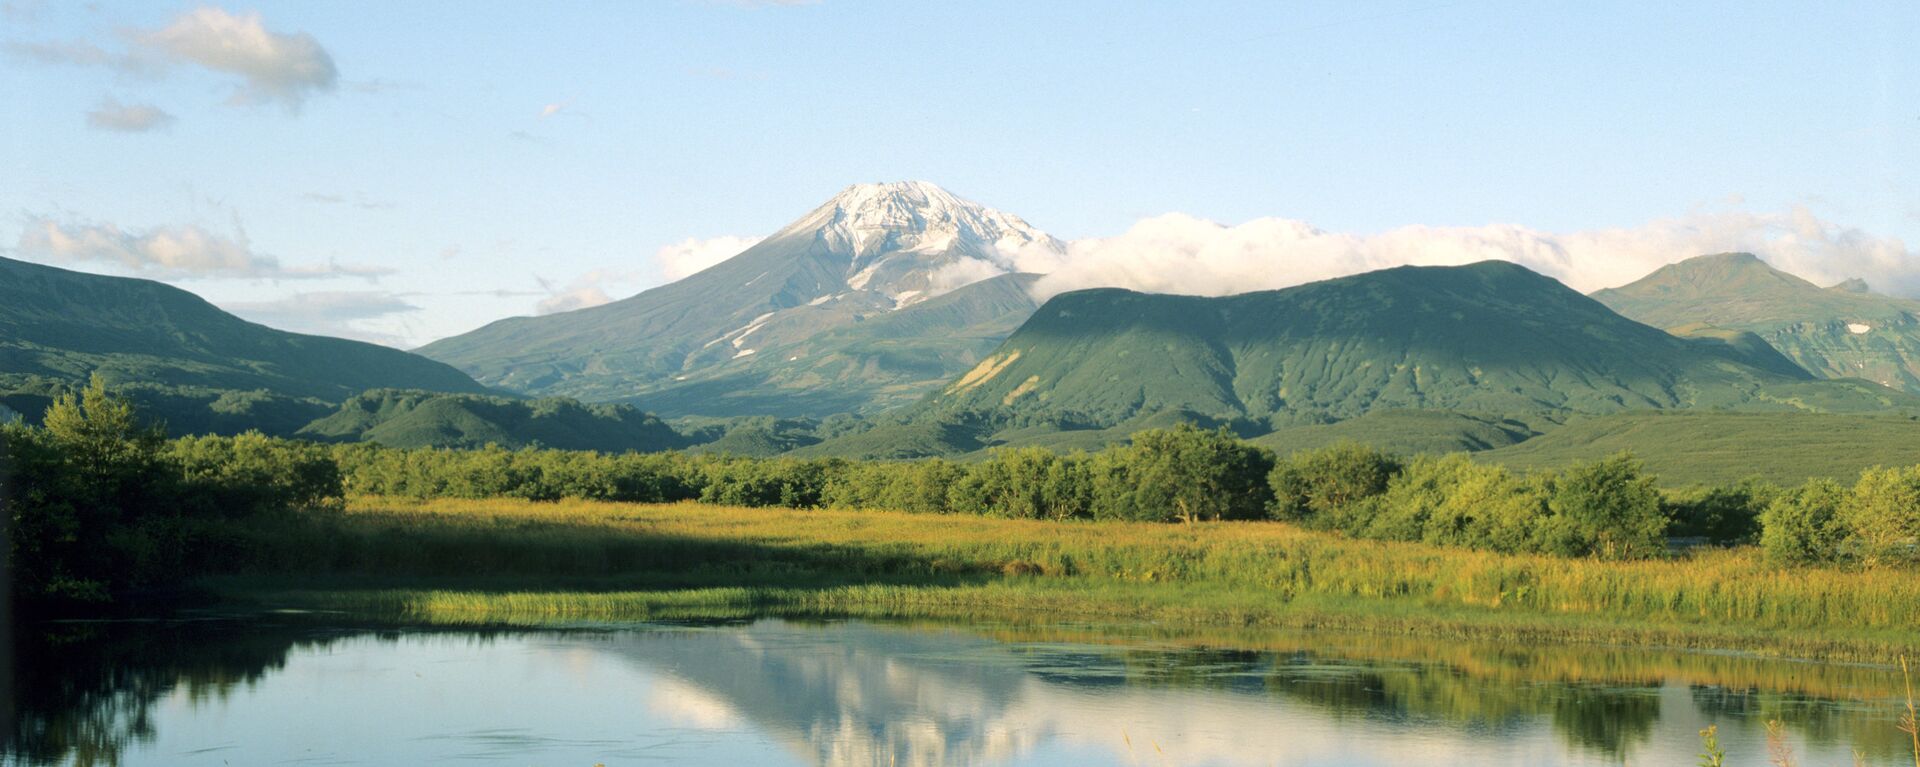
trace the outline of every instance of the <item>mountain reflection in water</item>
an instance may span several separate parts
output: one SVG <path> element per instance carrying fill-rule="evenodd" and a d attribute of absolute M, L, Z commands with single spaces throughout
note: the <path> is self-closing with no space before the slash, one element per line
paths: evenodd
<path fill-rule="evenodd" d="M 1699 728 L 1717 723 L 1733 764 L 1766 761 L 1764 721 L 1783 720 L 1803 765 L 1853 764 L 1856 748 L 1869 764 L 1898 764 L 1904 758 L 1889 696 L 1895 679 L 1885 668 L 1789 662 L 1735 656 L 1465 644 L 1334 634 L 1263 637 L 1244 651 L 1062 631 L 1016 631 L 770 620 L 714 626 L 657 625 L 569 631 L 390 630 L 253 620 L 56 624 L 21 630 L 13 717 L 0 732 L 0 764 L 249 764 L 293 760 L 344 763 L 421 763 L 455 759 L 550 764 L 680 763 L 866 765 L 1007 764 L 1312 765 L 1693 763 Z"/>

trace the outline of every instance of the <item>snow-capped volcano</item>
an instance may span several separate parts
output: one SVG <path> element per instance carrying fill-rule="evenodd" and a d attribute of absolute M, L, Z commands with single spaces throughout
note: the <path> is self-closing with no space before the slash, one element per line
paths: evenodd
<path fill-rule="evenodd" d="M 712 266 L 631 297 L 579 310 L 507 320 L 423 347 L 422 354 L 460 366 L 486 384 L 524 392 L 599 400 L 641 399 L 648 408 L 670 413 L 817 415 L 905 404 L 969 368 L 1033 312 L 1032 275 L 1065 252 L 1065 244 L 1012 215 L 964 200 L 931 183 L 911 181 L 850 186 L 771 236 Z"/>
<path fill-rule="evenodd" d="M 1015 255 L 1039 250 L 1056 255 L 1065 251 L 1063 243 L 1019 218 L 960 198 L 924 180 L 852 185 L 768 239 L 809 238 L 831 252 L 846 256 L 846 285 L 850 290 L 883 292 L 903 306 L 954 288 L 1011 270 Z"/>
<path fill-rule="evenodd" d="M 819 207 L 774 235 L 778 237 L 799 233 L 813 234 L 834 250 L 844 252 L 859 260 L 892 251 L 942 252 L 956 250 L 980 257 L 994 257 L 1000 252 L 1038 245 L 1058 250 L 1063 244 L 1015 215 L 996 210 L 960 198 L 932 183 L 919 181 L 851 185 Z"/>

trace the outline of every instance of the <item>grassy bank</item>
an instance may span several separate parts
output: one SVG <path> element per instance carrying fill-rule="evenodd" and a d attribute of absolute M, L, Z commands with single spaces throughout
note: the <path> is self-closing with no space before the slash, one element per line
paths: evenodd
<path fill-rule="evenodd" d="M 1250 628 L 1324 627 L 1473 638 L 1746 649 L 1789 655 L 1882 660 L 1920 645 L 1920 581 L 1907 572 L 1777 568 L 1750 550 L 1706 551 L 1687 559 L 1620 562 L 1502 554 L 1408 543 L 1355 540 L 1280 523 L 1196 523 L 1059 522 L 895 513 L 639 504 L 358 498 L 339 516 L 272 542 L 282 553 L 275 574 L 225 578 L 210 583 L 224 595 L 279 605 L 337 609 L 447 623 L 541 623 L 762 614 L 1148 622 L 1169 626 Z"/>

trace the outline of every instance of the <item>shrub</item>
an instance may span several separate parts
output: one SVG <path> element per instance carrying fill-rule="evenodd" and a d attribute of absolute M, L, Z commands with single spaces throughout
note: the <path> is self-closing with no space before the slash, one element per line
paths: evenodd
<path fill-rule="evenodd" d="M 812 461 L 789 459 L 766 460 L 743 458 L 729 458 L 712 461 L 706 465 L 706 482 L 698 497 L 702 502 L 748 506 L 782 506 L 792 508 L 811 508 L 820 506 L 829 475 L 844 465 L 840 460 Z"/>
<path fill-rule="evenodd" d="M 1760 543 L 1768 560 L 1785 564 L 1816 564 L 1837 561 L 1841 555 L 1840 543 L 1846 532 L 1838 520 L 1840 507 L 1848 500 L 1849 491 L 1831 480 L 1816 479 L 1792 491 L 1781 493 L 1769 503 L 1762 515 Z"/>
<path fill-rule="evenodd" d="M 1655 556 L 1664 550 L 1664 535 L 1668 522 L 1661 509 L 1661 499 L 1652 477 L 1644 474 L 1641 461 L 1624 452 L 1596 462 L 1576 464 L 1552 479 L 1548 505 L 1550 516 L 1541 528 L 1540 547 L 1543 552 L 1569 556 L 1593 555 L 1606 559 L 1629 559 Z"/>
<path fill-rule="evenodd" d="M 1863 472 L 1852 493 L 1840 507 L 1838 517 L 1847 534 L 1847 543 L 1865 565 L 1874 566 L 1920 561 L 1916 546 L 1920 541 L 1920 466 L 1901 469 L 1871 469 Z"/>
<path fill-rule="evenodd" d="M 1403 467 L 1398 459 L 1376 449 L 1354 443 L 1343 443 L 1322 449 L 1297 452 L 1275 465 L 1268 478 L 1274 497 L 1270 515 L 1277 519 L 1306 520 L 1332 515 L 1385 492 L 1391 480 Z M 1339 526 L 1328 521 L 1318 525 L 1325 527 Z"/>
<path fill-rule="evenodd" d="M 830 477 L 822 491 L 822 504 L 830 507 L 857 509 L 887 509 L 926 513 L 946 513 L 954 510 L 949 504 L 950 489 L 968 473 L 966 469 L 950 461 L 938 459 L 906 462 L 864 462 L 848 464 L 844 469 Z"/>
<path fill-rule="evenodd" d="M 1092 499 L 1090 482 L 1083 455 L 1063 457 L 1043 448 L 1031 447 L 997 451 L 986 460 L 968 467 L 964 474 L 951 484 L 948 494 L 948 508 L 959 513 L 1034 519 L 1062 519 L 1089 516 Z"/>
<path fill-rule="evenodd" d="M 1424 541 L 1432 544 L 1492 549 L 1507 552 L 1532 551 L 1535 547 L 1534 532 L 1547 517 L 1547 492 L 1541 481 L 1518 477 L 1505 468 L 1475 463 L 1463 453 L 1440 457 L 1418 457 L 1393 479 L 1387 490 L 1374 504 L 1374 517 L 1358 530 L 1365 536 Z"/>
<path fill-rule="evenodd" d="M 1734 485 L 1690 489 L 1670 494 L 1664 503 L 1666 516 L 1671 520 L 1668 535 L 1687 537 L 1703 537 L 1720 544 L 1743 544 L 1755 542 L 1761 531 L 1760 517 L 1773 501 L 1785 492 L 1779 487 L 1752 477 Z"/>
<path fill-rule="evenodd" d="M 1138 432 L 1129 447 L 1112 449 L 1124 466 L 1124 480 L 1130 488 L 1130 518 L 1158 518 L 1183 521 L 1262 518 L 1271 502 L 1272 492 L 1266 480 L 1274 462 L 1271 453 L 1243 442 L 1225 428 L 1209 432 L 1184 423 L 1176 428 Z M 1111 481 L 1120 477 L 1110 474 L 1104 478 Z"/>
<path fill-rule="evenodd" d="M 254 431 L 235 437 L 206 436 L 183 438 L 168 445 L 163 458 L 176 466 L 187 489 L 182 502 L 192 504 L 196 515 L 208 518 L 240 516 L 339 506 L 344 493 L 340 469 L 328 451 L 314 444 L 268 438 Z"/>

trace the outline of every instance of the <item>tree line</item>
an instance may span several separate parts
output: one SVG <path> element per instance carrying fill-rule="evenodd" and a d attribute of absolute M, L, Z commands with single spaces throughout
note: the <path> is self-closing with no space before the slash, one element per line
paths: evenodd
<path fill-rule="evenodd" d="M 1664 493 L 1630 454 L 1523 475 L 1458 454 L 1404 458 L 1352 444 L 1277 456 L 1228 432 L 1185 425 L 1136 433 L 1129 444 L 1096 452 L 1059 454 L 1042 448 L 1002 449 L 974 462 L 761 458 L 671 452 L 607 454 L 587 451 L 398 449 L 362 444 L 328 446 L 251 434 L 166 439 L 97 383 L 83 392 L 58 397 L 38 427 L 14 423 L 0 428 L 15 588 L 23 600 L 105 601 L 114 595 L 168 587 L 197 574 L 271 568 L 274 544 L 325 522 L 353 494 L 430 498 L 582 499 L 627 502 L 696 502 L 756 507 L 884 509 L 1056 520 L 1116 520 L 1184 523 L 1225 520 L 1278 520 L 1355 537 L 1575 557 L 1630 559 L 1663 556 L 1675 539 L 1762 547 L 1770 560 L 1784 564 L 1891 566 L 1920 561 L 1920 467 L 1868 470 L 1850 487 L 1825 479 L 1789 489 L 1758 481 Z"/>

